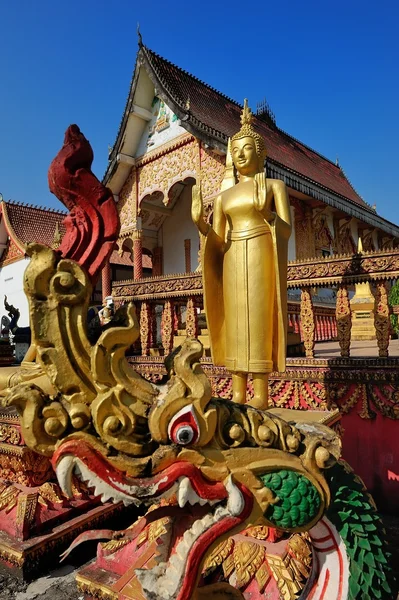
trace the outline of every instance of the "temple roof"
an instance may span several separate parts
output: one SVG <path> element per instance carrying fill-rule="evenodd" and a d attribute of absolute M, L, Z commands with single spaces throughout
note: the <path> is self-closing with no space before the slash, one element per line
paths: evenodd
<path fill-rule="evenodd" d="M 171 101 L 188 115 L 187 121 L 210 136 L 222 140 L 226 145 L 228 139 L 241 128 L 240 119 L 242 106 L 195 77 L 163 58 L 143 45 L 141 50 L 161 85 L 170 96 Z M 363 206 L 368 206 L 351 185 L 340 167 L 277 127 L 272 114 L 268 111 L 259 116 L 254 115 L 253 126 L 265 138 L 268 159 L 285 167 L 338 194 Z"/>
<path fill-rule="evenodd" d="M 138 78 L 138 69 L 143 63 L 159 96 L 168 104 L 181 121 L 181 125 L 194 135 L 214 146 L 226 151 L 227 139 L 240 129 L 240 117 L 242 106 L 192 75 L 157 54 L 141 43 L 138 54 L 135 74 L 132 80 L 130 92 L 115 144 L 110 156 L 111 163 L 119 151 L 127 124 L 128 116 Z M 255 128 L 265 139 L 269 164 L 280 166 L 301 177 L 354 203 L 371 212 L 370 207 L 355 190 L 339 166 L 278 128 L 271 111 L 267 109 L 261 114 L 255 115 L 253 124 Z M 109 168 L 105 177 L 106 181 L 113 170 Z"/>
<path fill-rule="evenodd" d="M 25 244 L 33 241 L 45 244 L 49 246 L 53 246 L 57 229 L 61 237 L 65 232 L 65 228 L 63 224 L 63 220 L 67 213 L 63 211 L 53 210 L 45 208 L 12 201 L 3 201 L 0 205 L 0 211 L 3 213 L 7 229 L 10 236 L 20 249 L 23 250 Z"/>

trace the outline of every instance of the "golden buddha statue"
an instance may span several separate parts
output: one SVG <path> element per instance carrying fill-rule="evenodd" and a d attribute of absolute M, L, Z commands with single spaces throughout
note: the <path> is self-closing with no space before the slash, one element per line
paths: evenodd
<path fill-rule="evenodd" d="M 245 404 L 248 373 L 253 375 L 254 397 L 249 404 L 261 409 L 268 408 L 268 374 L 273 371 L 285 371 L 287 315 L 287 265 L 288 243 L 291 231 L 291 217 L 287 190 L 283 181 L 266 178 L 264 168 L 266 153 L 264 140 L 252 127 L 252 114 L 245 99 L 241 120 L 242 128 L 229 141 L 226 163 L 226 170 L 221 192 L 214 200 L 213 225 L 208 225 L 204 219 L 200 185 L 194 185 L 192 196 L 192 217 L 199 230 L 205 237 L 203 263 L 204 302 L 214 365 L 224 366 L 232 373 L 233 401 Z"/>

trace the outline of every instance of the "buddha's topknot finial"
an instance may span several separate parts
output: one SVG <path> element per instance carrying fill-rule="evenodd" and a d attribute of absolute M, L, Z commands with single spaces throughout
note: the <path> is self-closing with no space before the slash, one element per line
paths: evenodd
<path fill-rule="evenodd" d="M 242 126 L 247 125 L 251 125 L 253 118 L 253 114 L 251 110 L 248 106 L 248 100 L 244 98 L 244 105 L 240 119 L 241 123 Z"/>
<path fill-rule="evenodd" d="M 242 127 L 231 139 L 232 143 L 236 140 L 241 139 L 244 137 L 250 137 L 254 139 L 258 156 L 259 156 L 260 164 L 263 169 L 263 162 L 266 157 L 266 151 L 265 144 L 264 140 L 260 134 L 255 131 L 252 124 L 253 118 L 253 114 L 251 110 L 248 105 L 248 101 L 246 98 L 244 101 L 244 106 L 240 118 Z"/>

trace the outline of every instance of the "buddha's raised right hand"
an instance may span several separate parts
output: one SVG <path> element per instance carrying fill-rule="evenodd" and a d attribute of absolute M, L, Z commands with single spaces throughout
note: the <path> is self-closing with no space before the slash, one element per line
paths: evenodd
<path fill-rule="evenodd" d="M 203 235 L 207 235 L 209 229 L 209 225 L 205 223 L 204 216 L 203 204 L 201 188 L 200 184 L 198 185 L 194 185 L 192 189 L 192 202 L 191 213 L 192 219 L 195 224 Z"/>

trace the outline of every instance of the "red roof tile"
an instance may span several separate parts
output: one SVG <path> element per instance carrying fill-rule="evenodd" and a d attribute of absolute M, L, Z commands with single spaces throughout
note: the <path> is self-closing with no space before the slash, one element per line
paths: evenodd
<path fill-rule="evenodd" d="M 129 266 L 133 269 L 134 264 L 129 251 L 123 251 L 122 255 L 119 254 L 118 251 L 114 250 L 111 255 L 110 260 L 110 264 L 125 266 Z M 143 269 L 152 269 L 152 257 L 144 253 L 142 257 Z"/>
<path fill-rule="evenodd" d="M 184 112 L 188 114 L 188 119 L 193 125 L 224 142 L 240 129 L 240 117 L 242 106 L 158 55 L 143 45 L 142 50 L 156 78 L 174 103 Z M 368 206 L 354 189 L 339 166 L 335 164 L 281 130 L 275 125 L 273 116 L 269 111 L 254 118 L 254 127 L 265 139 L 268 156 L 271 160 L 336 193 L 363 206 Z"/>
<path fill-rule="evenodd" d="M 54 235 L 58 224 L 58 230 L 62 237 L 65 232 L 65 228 L 63 224 L 63 220 L 67 213 L 65 212 L 42 208 L 11 201 L 3 201 L 1 206 L 5 208 L 5 216 L 12 231 L 9 232 L 11 237 L 23 244 L 30 242 L 37 242 L 52 246 L 54 243 Z"/>
<path fill-rule="evenodd" d="M 124 250 L 121 256 L 118 252 L 119 251 L 114 250 L 111 255 L 110 260 L 110 264 L 125 266 L 129 266 L 129 267 L 133 268 L 133 262 L 131 258 L 130 252 Z"/>

